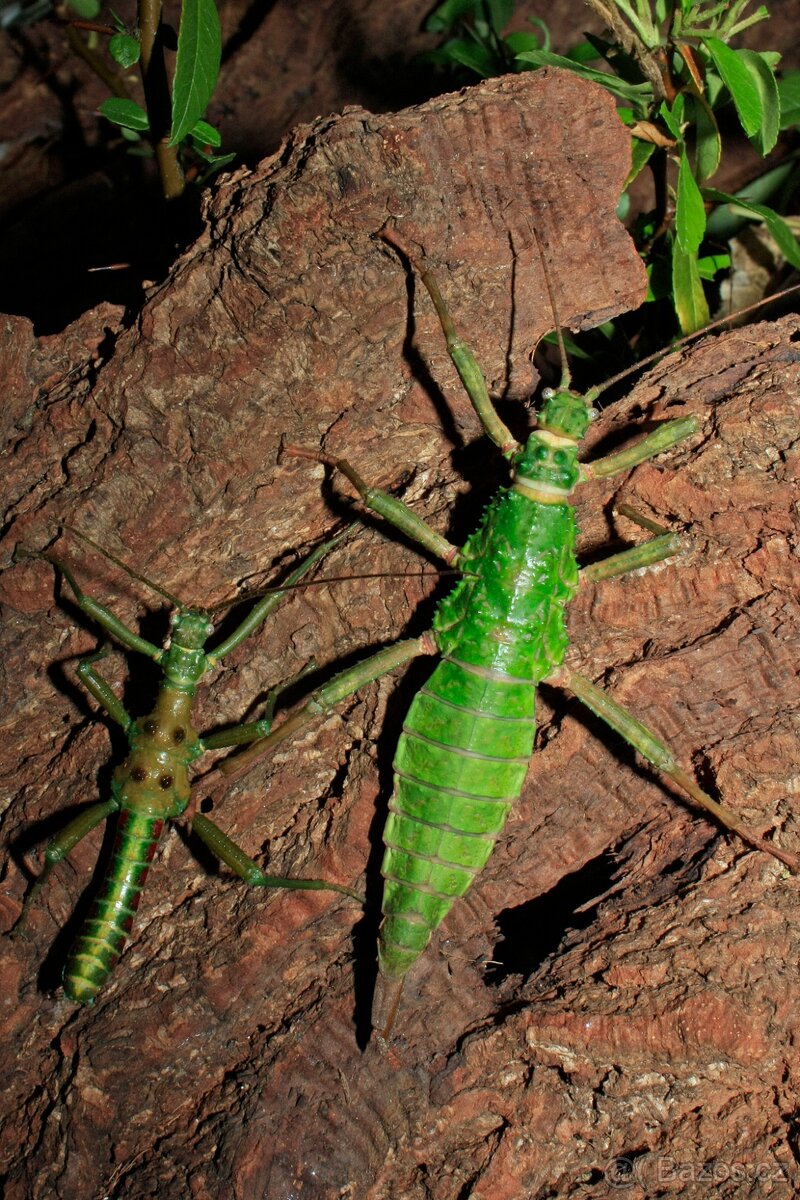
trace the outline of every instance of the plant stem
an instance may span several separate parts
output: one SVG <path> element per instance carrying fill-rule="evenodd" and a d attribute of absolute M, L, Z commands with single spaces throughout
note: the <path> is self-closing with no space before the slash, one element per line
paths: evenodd
<path fill-rule="evenodd" d="M 170 94 L 164 58 L 161 30 L 162 0 L 139 0 L 139 20 L 141 51 L 141 69 L 152 144 L 154 149 L 164 195 L 167 200 L 174 200 L 184 192 L 185 180 L 179 160 L 177 147 L 168 145 L 171 122 Z"/>

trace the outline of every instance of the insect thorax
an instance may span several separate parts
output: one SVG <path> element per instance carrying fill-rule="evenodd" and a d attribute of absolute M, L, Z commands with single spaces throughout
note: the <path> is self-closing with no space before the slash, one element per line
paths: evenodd
<path fill-rule="evenodd" d="M 465 577 L 439 605 L 433 622 L 438 644 L 445 654 L 467 663 L 535 682 L 545 677 L 562 661 L 567 643 L 563 608 L 577 587 L 576 534 L 573 510 L 569 504 L 537 503 L 514 489 L 503 489 L 488 507 L 478 531 L 469 538 L 458 560 Z"/>
<path fill-rule="evenodd" d="M 537 428 L 514 457 L 512 463 L 516 488 L 531 499 L 544 503 L 559 504 L 567 501 L 571 492 L 582 476 L 577 459 L 578 444 L 592 419 L 592 411 L 582 397 L 565 389 L 553 392 L 548 388 L 545 392 L 545 403 L 538 417 Z"/>
<path fill-rule="evenodd" d="M 208 660 L 203 647 L 213 628 L 206 612 L 182 608 L 173 615 L 171 640 L 160 661 L 165 677 L 177 688 L 193 695 L 195 685 L 207 670 Z"/>

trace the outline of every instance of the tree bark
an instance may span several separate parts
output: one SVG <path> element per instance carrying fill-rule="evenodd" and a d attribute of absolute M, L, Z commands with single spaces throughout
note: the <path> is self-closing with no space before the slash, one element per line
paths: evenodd
<path fill-rule="evenodd" d="M 28 941 L 5 939 L 1 963 L 5 1062 L 17 1062 L 5 1092 L 7 1196 L 171 1198 L 604 1196 L 618 1175 L 632 1196 L 708 1194 L 699 1172 L 708 1161 L 730 1174 L 714 1180 L 719 1195 L 795 1195 L 798 1181 L 789 1115 L 796 1106 L 793 964 L 796 886 L 772 860 L 750 852 L 696 815 L 610 735 L 552 689 L 542 691 L 539 746 L 523 796 L 487 869 L 450 916 L 409 979 L 392 1046 L 366 1042 L 379 898 L 380 840 L 399 725 L 423 671 L 373 685 L 214 800 L 213 818 L 273 873 L 313 875 L 368 888 L 366 915 L 340 896 L 256 892 L 196 861 L 182 831 L 164 837 L 124 956 L 92 1008 L 81 1009 L 53 993 L 103 838 L 88 837 L 56 871 L 30 918 Z M 12 560 L 13 549 L 49 547 L 60 521 L 75 526 L 189 604 L 210 606 L 272 581 L 349 511 L 346 490 L 303 461 L 277 461 L 283 439 L 348 457 L 367 480 L 395 487 L 436 528 L 461 543 L 502 477 L 456 378 L 427 297 L 377 235 L 387 218 L 432 257 L 463 337 L 475 348 L 504 418 L 522 435 L 532 383 L 529 353 L 553 322 L 532 227 L 545 245 L 563 323 L 586 328 L 638 304 L 645 290 L 642 267 L 612 211 L 627 171 L 628 140 L 607 94 L 556 72 L 500 80 L 384 118 L 356 110 L 297 129 L 273 159 L 225 179 L 208 208 L 205 233 L 127 328 L 112 308 L 89 314 L 59 338 L 34 341 L 24 320 L 8 318 L 7 497 L 2 576 L 7 867 L 1 907 L 5 929 L 13 926 L 29 883 L 22 860 L 82 804 L 100 798 L 124 749 L 74 683 L 73 662 L 99 641 L 41 559 Z M 583 547 L 590 557 L 628 534 L 611 510 L 621 499 L 687 533 L 682 559 L 582 592 L 571 609 L 572 661 L 666 737 L 702 784 L 789 850 L 799 842 L 791 804 L 796 724 L 797 319 L 703 341 L 663 363 L 594 425 L 590 448 L 597 454 L 662 417 L 698 413 L 702 434 L 621 480 L 586 484 L 577 500 Z M 406 578 L 353 581 L 294 592 L 264 629 L 232 655 L 198 699 L 200 730 L 251 717 L 267 690 L 314 658 L 320 679 L 380 646 L 427 629 L 442 583 L 414 550 L 369 519 L 319 574 L 408 571 Z M 57 547 L 88 592 L 155 641 L 167 634 L 163 605 L 117 568 L 67 537 Z M 135 657 L 112 656 L 102 666 L 133 712 L 146 711 L 156 677 Z"/>

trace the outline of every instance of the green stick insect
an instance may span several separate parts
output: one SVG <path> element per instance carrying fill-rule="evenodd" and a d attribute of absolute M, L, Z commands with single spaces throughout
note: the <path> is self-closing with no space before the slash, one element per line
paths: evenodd
<path fill-rule="evenodd" d="M 545 390 L 535 429 L 522 446 L 498 417 L 474 354 L 458 337 L 431 267 L 388 228 L 381 236 L 416 269 L 436 309 L 451 358 L 486 433 L 510 465 L 511 482 L 489 505 L 478 529 L 461 549 L 449 543 L 400 501 L 383 490 L 368 486 L 348 462 L 290 446 L 288 453 L 324 463 L 347 477 L 365 506 L 464 576 L 436 609 L 432 629 L 418 638 L 402 641 L 338 675 L 293 710 L 267 738 L 219 765 L 222 774 L 233 778 L 276 745 L 359 688 L 421 655 L 440 654 L 441 660 L 410 706 L 394 759 L 394 788 L 385 829 L 384 886 L 373 1025 L 385 1039 L 390 1034 L 405 977 L 458 897 L 463 896 L 487 860 L 524 783 L 534 746 L 536 686 L 543 681 L 566 688 L 724 827 L 797 872 L 800 859 L 755 835 L 729 810 L 715 801 L 680 767 L 668 745 L 588 679 L 562 665 L 568 643 L 564 609 L 580 585 L 618 576 L 667 559 L 680 550 L 680 538 L 629 509 L 626 514 L 654 535 L 649 541 L 580 570 L 576 558 L 576 522 L 570 495 L 583 480 L 618 475 L 687 439 L 699 428 L 694 416 L 667 422 L 633 446 L 590 463 L 578 462 L 579 446 L 595 414 L 591 406 L 601 388 L 582 396 L 570 390 L 566 357 L 560 388 Z"/>
<path fill-rule="evenodd" d="M 198 684 L 205 674 L 257 630 L 284 597 L 283 587 L 260 599 L 237 628 L 208 654 L 203 647 L 213 632 L 209 611 L 187 607 L 173 595 L 136 572 L 82 533 L 70 531 L 175 606 L 169 639 L 162 649 L 136 634 L 105 607 L 83 592 L 68 566 L 47 554 L 37 555 L 54 564 L 68 584 L 80 609 L 118 643 L 157 662 L 163 673 L 153 711 L 135 721 L 94 666 L 108 651 L 103 648 L 80 662 L 76 672 L 89 693 L 127 735 L 131 752 L 113 773 L 110 798 L 88 807 L 62 829 L 46 848 L 44 869 L 29 894 L 17 930 L 23 928 L 32 901 L 42 888 L 51 870 L 93 829 L 112 814 L 117 813 L 116 839 L 106 875 L 63 971 L 65 995 L 79 1003 L 92 1003 L 125 946 L 165 821 L 181 816 L 190 804 L 189 766 L 206 751 L 245 744 L 264 737 L 270 730 L 275 703 L 291 680 L 268 693 L 264 717 L 201 738 L 192 726 L 192 708 Z M 363 902 L 361 895 L 345 886 L 314 879 L 286 878 L 268 875 L 207 817 L 195 812 L 191 828 L 215 857 L 234 871 L 248 886 L 335 891 Z M 315 548 L 287 577 L 284 588 L 296 585 L 321 559 L 352 532 L 349 528 Z"/>

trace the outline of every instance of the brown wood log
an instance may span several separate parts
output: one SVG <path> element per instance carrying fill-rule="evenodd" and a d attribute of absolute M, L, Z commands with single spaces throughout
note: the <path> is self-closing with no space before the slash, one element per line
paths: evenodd
<path fill-rule="evenodd" d="M 81 1010 L 52 992 L 103 837 L 89 837 L 55 873 L 22 941 L 5 939 L 1 958 L 5 1076 L 3 1164 L 9 1197 L 221 1198 L 607 1195 L 617 1172 L 633 1197 L 653 1194 L 661 1172 L 667 1194 L 704 1195 L 703 1163 L 735 1166 L 752 1190 L 767 1177 L 778 1197 L 798 1190 L 793 1154 L 796 882 L 695 815 L 614 739 L 553 690 L 542 694 L 540 746 L 521 803 L 483 876 L 450 916 L 409 980 L 392 1047 L 364 1046 L 377 921 L 379 843 L 399 722 L 421 675 L 414 670 L 366 690 L 215 800 L 213 818 L 272 871 L 368 882 L 369 912 L 328 894 L 255 893 L 196 862 L 182 834 L 168 834 L 155 861 L 129 946 L 93 1008 Z M 208 208 L 206 230 L 127 328 L 113 309 L 88 314 L 61 337 L 36 342 L 20 320 L 5 324 L 9 379 L 3 556 L 4 778 L 8 859 L 1 905 L 6 930 L 17 919 L 28 882 L 21 859 L 78 806 L 103 795 L 121 747 L 73 683 L 73 660 L 96 646 L 96 632 L 66 604 L 46 563 L 12 559 L 13 548 L 48 546 L 60 520 L 77 526 L 190 604 L 215 604 L 272 579 L 347 512 L 342 490 L 322 487 L 321 470 L 277 457 L 283 438 L 346 455 L 370 481 L 401 485 L 404 498 L 445 534 L 463 541 L 501 477 L 448 359 L 428 300 L 375 235 L 389 216 L 435 260 L 462 333 L 477 352 L 505 419 L 524 431 L 532 347 L 553 322 L 531 226 L 547 245 L 564 323 L 586 327 L 640 302 L 643 270 L 612 212 L 627 169 L 628 142 L 606 93 L 554 72 L 497 81 L 387 117 L 356 110 L 297 129 L 274 159 L 225 179 Z M 578 512 L 587 553 L 628 534 L 611 513 L 620 498 L 688 533 L 682 560 L 581 593 L 572 610 L 573 661 L 669 738 L 703 784 L 790 850 L 799 847 L 791 801 L 797 733 L 797 319 L 703 341 L 664 363 L 598 421 L 592 440 L 604 449 L 655 419 L 696 411 L 703 434 L 622 480 L 586 485 Z M 197 704 L 201 730 L 251 715 L 268 688 L 315 657 L 323 673 L 429 623 L 438 579 L 422 576 L 416 551 L 370 522 L 322 573 L 410 569 L 407 579 L 361 580 L 302 591 L 208 683 Z M 111 565 L 66 539 L 59 547 L 88 591 L 155 640 L 166 632 L 161 603 Z M 116 655 L 102 665 L 133 711 L 143 711 L 155 678 L 145 665 Z M 719 1195 L 751 1194 L 731 1176 Z"/>

